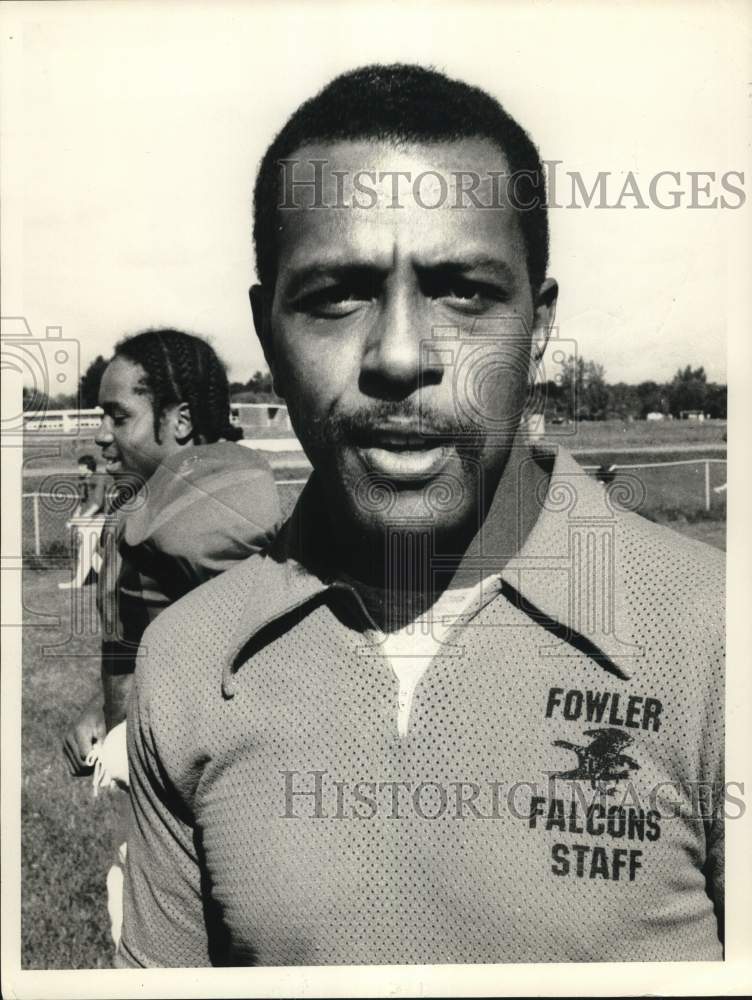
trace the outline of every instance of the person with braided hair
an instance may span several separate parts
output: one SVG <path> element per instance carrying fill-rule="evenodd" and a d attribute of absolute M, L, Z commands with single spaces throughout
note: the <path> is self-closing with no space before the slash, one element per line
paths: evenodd
<path fill-rule="evenodd" d="M 125 718 L 139 644 L 145 629 L 163 610 L 203 582 L 269 546 L 281 516 L 271 469 L 262 454 L 237 445 L 243 429 L 231 424 L 228 380 L 222 363 L 206 340 L 174 329 L 146 330 L 119 342 L 102 378 L 98 398 L 104 415 L 96 436 L 108 471 L 131 494 L 107 523 L 102 537 L 103 560 L 97 600 L 102 626 L 101 686 L 64 738 L 64 752 L 73 777 L 94 773 L 95 790 L 102 785 L 126 787 Z M 115 835 L 118 861 L 107 875 L 113 939 L 119 938 L 121 869 L 128 796 L 115 792 L 119 815 Z"/>

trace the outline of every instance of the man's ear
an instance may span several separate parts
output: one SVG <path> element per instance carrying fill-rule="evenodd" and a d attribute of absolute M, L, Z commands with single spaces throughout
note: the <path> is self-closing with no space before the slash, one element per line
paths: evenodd
<path fill-rule="evenodd" d="M 558 284 L 554 278 L 546 278 L 540 286 L 534 299 L 533 332 L 532 344 L 533 352 L 533 361 L 538 364 L 543 356 L 554 324 L 558 294 Z"/>
<path fill-rule="evenodd" d="M 271 326 L 271 297 L 262 285 L 256 284 L 250 288 L 249 295 L 255 330 L 262 348 L 266 362 L 272 375 L 274 392 L 279 396 L 285 398 L 277 369 Z"/>
<path fill-rule="evenodd" d="M 171 432 L 177 442 L 181 445 L 187 443 L 193 436 L 193 424 L 188 403 L 183 402 L 170 409 L 168 414 L 169 424 Z"/>

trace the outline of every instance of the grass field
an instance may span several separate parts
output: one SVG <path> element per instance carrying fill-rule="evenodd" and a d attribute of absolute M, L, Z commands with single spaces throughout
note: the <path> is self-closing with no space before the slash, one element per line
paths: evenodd
<path fill-rule="evenodd" d="M 689 421 L 631 421 L 609 420 L 605 421 L 581 421 L 577 424 L 552 425 L 549 421 L 545 436 L 546 440 L 558 442 L 570 450 L 592 447 L 614 449 L 641 447 L 682 447 L 688 445 L 723 445 L 727 427 L 726 421 L 714 420 L 701 422 Z"/>
<path fill-rule="evenodd" d="M 109 865 L 109 813 L 106 794 L 93 800 L 88 780 L 68 778 L 60 749 L 62 734 L 98 685 L 98 640 L 92 586 L 79 592 L 86 613 L 76 615 L 76 634 L 72 634 L 73 606 L 71 592 L 58 590 L 57 583 L 70 577 L 62 527 L 67 514 L 44 512 L 45 544 L 59 543 L 57 569 L 26 569 L 23 578 L 24 608 L 24 643 L 22 725 L 22 967 L 32 969 L 110 968 L 111 955 L 103 878 Z M 694 465 L 641 472 L 648 500 L 645 510 L 652 518 L 717 547 L 725 549 L 725 499 L 714 493 L 711 512 L 701 510 L 704 486 Z M 299 484 L 279 488 L 283 512 L 289 513 L 299 492 Z M 301 478 L 301 469 L 278 467 L 277 479 Z M 713 486 L 725 480 L 725 466 L 713 466 Z M 605 454 L 582 457 L 585 464 L 597 464 L 610 458 Z M 28 504 L 24 512 L 27 538 L 33 526 Z M 45 473 L 25 480 L 26 491 L 42 480 Z M 623 449 L 622 460 L 640 455 Z"/>
<path fill-rule="evenodd" d="M 72 592 L 58 591 L 57 583 L 70 575 L 62 571 L 27 571 L 23 574 L 24 614 L 22 719 L 22 967 L 33 969 L 111 968 L 111 946 L 103 881 L 109 864 L 108 855 L 110 814 L 106 795 L 93 800 L 90 781 L 68 777 L 61 751 L 61 739 L 70 722 L 95 690 L 99 674 L 97 635 L 71 636 Z M 86 587 L 84 592 L 91 599 L 94 587 Z"/>

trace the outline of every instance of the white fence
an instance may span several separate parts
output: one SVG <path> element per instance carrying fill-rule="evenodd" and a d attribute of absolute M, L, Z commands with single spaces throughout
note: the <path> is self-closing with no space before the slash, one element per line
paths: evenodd
<path fill-rule="evenodd" d="M 629 464 L 615 464 L 607 466 L 583 465 L 584 470 L 597 473 L 605 471 L 610 479 L 612 473 L 615 478 L 621 472 L 628 472 L 636 470 L 643 470 L 650 473 L 654 470 L 673 468 L 693 469 L 701 473 L 701 481 L 699 484 L 695 476 L 690 477 L 690 489 L 686 489 L 686 476 L 674 477 L 673 492 L 680 493 L 676 507 L 682 506 L 682 501 L 686 502 L 686 492 L 694 493 L 701 487 L 705 511 L 710 511 L 713 497 L 725 494 L 726 486 L 725 468 L 727 459 L 715 458 L 703 458 L 701 459 L 686 459 L 651 463 Z M 724 467 L 723 482 L 714 482 L 711 467 Z M 681 479 L 685 480 L 681 491 L 676 488 Z"/>
<path fill-rule="evenodd" d="M 64 434 L 74 434 L 84 430 L 94 430 L 98 427 L 102 417 L 102 410 L 98 407 L 87 409 L 72 409 L 32 411 L 23 415 L 24 431 Z M 256 427 L 278 427 L 282 429 L 290 429 L 289 418 L 286 405 L 281 403 L 231 403 L 231 412 L 243 426 Z"/>
<path fill-rule="evenodd" d="M 102 411 L 98 408 L 91 409 L 71 410 L 47 410 L 25 413 L 23 417 L 23 425 L 24 431 L 31 432 L 59 433 L 76 433 L 81 430 L 96 429 L 101 421 Z"/>

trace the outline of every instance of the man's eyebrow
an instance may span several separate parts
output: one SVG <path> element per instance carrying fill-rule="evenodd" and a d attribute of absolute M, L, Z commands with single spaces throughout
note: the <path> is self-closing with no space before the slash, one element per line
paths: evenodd
<path fill-rule="evenodd" d="M 372 279 L 379 274 L 386 275 L 388 267 L 380 267 L 376 264 L 364 263 L 355 264 L 350 261 L 332 261 L 324 263 L 314 263 L 297 268 L 291 267 L 285 269 L 285 275 L 286 279 L 285 290 L 287 296 L 293 297 L 301 291 L 307 284 L 320 280 L 329 279 L 357 281 L 357 280 Z"/>
<path fill-rule="evenodd" d="M 284 291 L 288 297 L 293 298 L 308 284 L 319 280 L 358 281 L 372 280 L 378 276 L 386 276 L 390 265 L 373 262 L 364 262 L 354 263 L 350 260 L 333 260 L 314 262 L 297 268 L 293 266 L 285 269 L 286 282 Z M 479 271 L 491 272 L 497 277 L 512 285 L 516 280 L 514 272 L 510 265 L 500 258 L 483 254 L 453 255 L 414 263 L 415 269 L 420 274 L 442 274 L 453 275 Z"/>
<path fill-rule="evenodd" d="M 417 265 L 416 269 L 420 272 L 444 272 L 450 274 L 460 274 L 475 271 L 482 271 L 493 272 L 498 276 L 511 283 L 515 281 L 515 275 L 513 270 L 507 262 L 499 258 L 478 254 L 479 255 L 457 256 L 443 258 Z"/>

